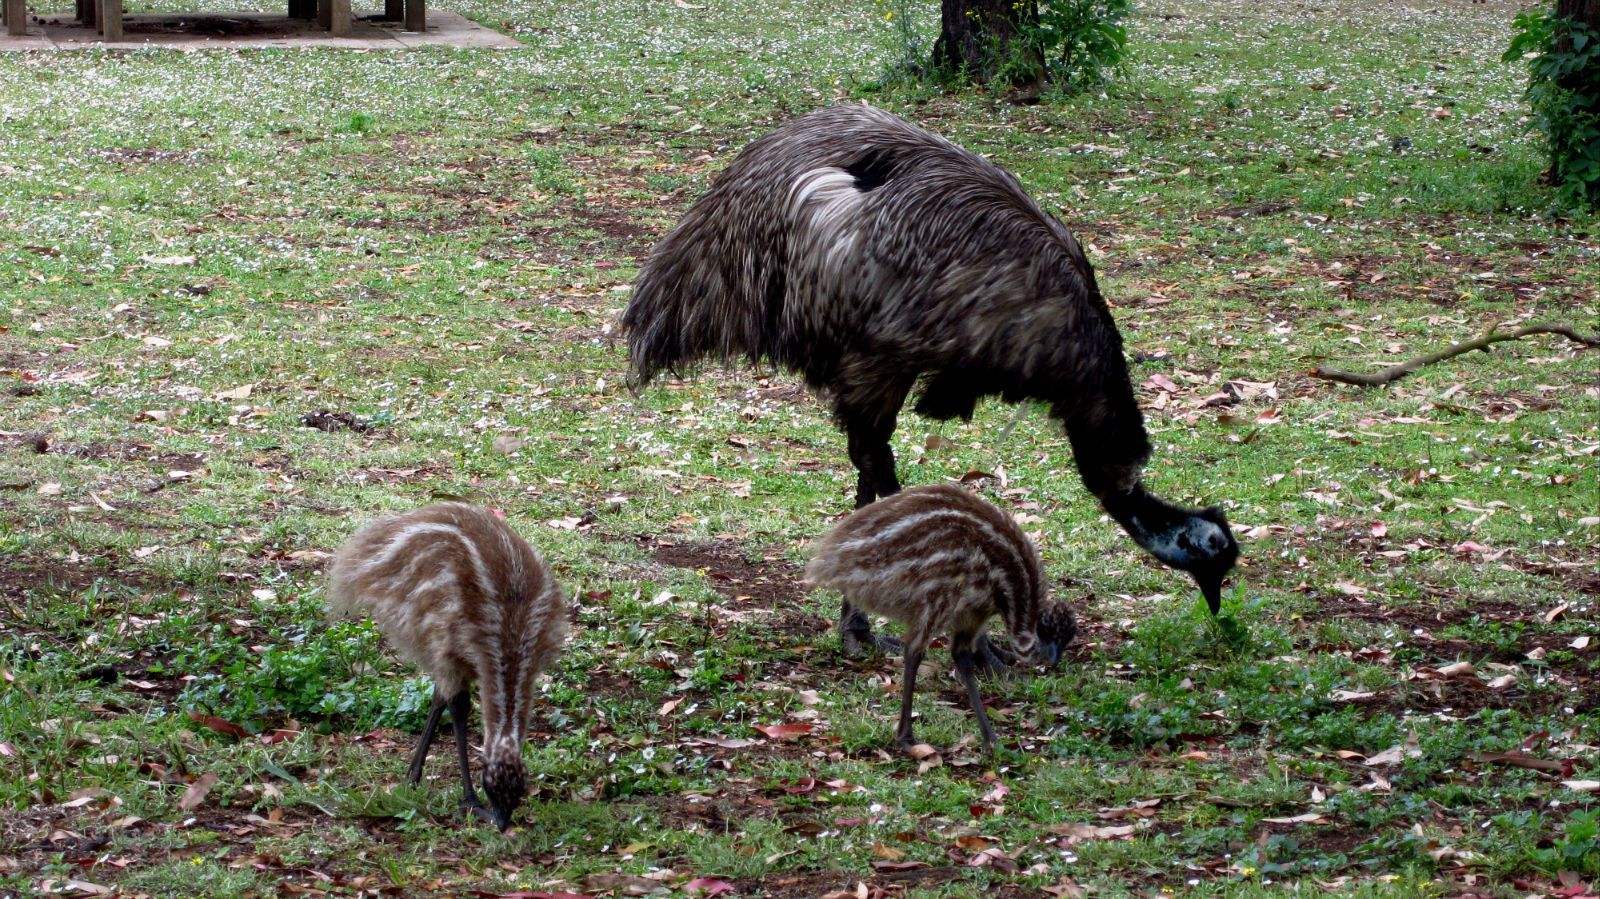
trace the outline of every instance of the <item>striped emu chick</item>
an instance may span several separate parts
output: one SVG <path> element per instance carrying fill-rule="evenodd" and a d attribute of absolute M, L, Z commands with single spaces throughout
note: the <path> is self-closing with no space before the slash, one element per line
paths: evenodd
<path fill-rule="evenodd" d="M 951 653 L 988 751 L 993 750 L 994 736 L 974 677 L 980 658 L 977 642 L 989 617 L 1000 615 L 1017 650 L 1053 665 L 1075 632 L 1073 616 L 1065 606 L 1047 601 L 1038 552 L 1010 515 L 971 492 L 954 484 L 914 488 L 879 500 L 852 513 L 816 543 L 805 574 L 809 585 L 836 588 L 850 605 L 904 623 L 904 673 L 900 719 L 896 737 L 902 747 L 913 744 L 912 710 L 916 675 L 931 640 L 948 633 Z"/>
<path fill-rule="evenodd" d="M 369 615 L 394 649 L 432 677 L 435 691 L 432 706 L 409 766 L 409 782 L 418 783 L 443 710 L 450 709 L 464 791 L 463 805 L 503 830 L 528 790 L 521 749 L 535 693 L 535 677 L 552 663 L 566 635 L 565 603 L 558 582 L 537 551 L 490 511 L 461 503 L 442 503 L 375 521 L 351 537 L 337 553 L 329 572 L 330 611 L 337 615 Z M 490 805 L 486 811 L 473 788 L 468 761 L 469 685 L 477 683 L 484 728 L 483 788 Z"/>

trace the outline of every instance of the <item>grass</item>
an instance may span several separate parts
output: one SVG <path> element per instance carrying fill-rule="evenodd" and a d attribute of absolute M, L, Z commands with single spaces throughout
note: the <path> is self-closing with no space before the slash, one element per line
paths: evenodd
<path fill-rule="evenodd" d="M 1050 97 L 1038 107 L 878 80 L 895 48 L 872 3 L 520 3 L 457 7 L 524 40 L 524 51 L 0 54 L 0 433 L 0 893 L 32 893 L 84 880 L 133 894 L 626 892 L 714 877 L 748 894 L 814 896 L 857 884 L 927 896 L 1180 893 L 1524 894 L 1600 877 L 1595 796 L 1562 785 L 1596 778 L 1598 629 L 1600 387 L 1593 355 L 1541 338 L 1436 365 L 1386 390 L 1361 391 L 1308 378 L 1316 362 L 1376 367 L 1515 318 L 1600 327 L 1597 221 L 1551 218 L 1513 67 L 1497 63 L 1513 10 L 1501 3 L 1412 6 L 1149 3 L 1133 22 L 1134 63 L 1107 96 Z M 829 630 L 833 601 L 798 586 L 802 546 L 850 503 L 844 440 L 788 376 L 725 371 L 631 395 L 611 326 L 641 257 L 739 147 L 789 115 L 838 99 L 864 99 L 911 117 L 1008 165 L 1090 248 L 1129 345 L 1157 451 L 1148 479 L 1173 499 L 1224 504 L 1247 552 L 1228 606 L 1248 636 L 1221 640 L 1189 584 L 1141 556 L 1076 482 L 1065 437 L 1039 414 L 989 405 L 966 427 L 904 419 L 895 444 L 909 484 L 990 471 L 986 490 L 1029 523 L 1060 596 L 1078 606 L 1085 636 L 1054 675 L 986 684 L 1006 750 L 985 764 L 953 680 L 927 677 L 918 735 L 944 750 L 935 769 L 890 755 L 895 660 L 845 663 Z M 363 626 L 324 623 L 319 572 L 327 553 L 364 518 L 445 496 L 493 504 L 546 552 L 579 608 L 575 639 L 545 691 L 527 753 L 536 793 L 506 837 L 458 814 L 448 746 L 437 751 L 422 789 L 399 785 L 429 689 Z M 352 413 L 373 429 L 324 432 L 301 425 L 316 410 Z M 811 723 L 798 740 L 767 740 L 755 725 Z M 1555 771 L 1484 760 L 1514 750 Z M 206 774 L 216 783 L 189 809 L 181 799 Z"/>

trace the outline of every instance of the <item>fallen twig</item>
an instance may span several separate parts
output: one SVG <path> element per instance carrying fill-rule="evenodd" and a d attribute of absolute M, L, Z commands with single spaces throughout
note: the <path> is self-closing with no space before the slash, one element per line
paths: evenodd
<path fill-rule="evenodd" d="M 1600 337 L 1588 337 L 1568 325 L 1535 324 L 1525 326 L 1509 332 L 1490 331 L 1475 339 L 1454 344 L 1442 350 L 1414 358 L 1369 374 L 1347 371 L 1319 366 L 1310 373 L 1315 377 L 1361 386 L 1380 386 L 1399 380 L 1426 366 L 1477 350 L 1485 350 L 1493 344 L 1539 334 L 1554 334 L 1563 336 L 1586 347 L 1600 347 Z"/>

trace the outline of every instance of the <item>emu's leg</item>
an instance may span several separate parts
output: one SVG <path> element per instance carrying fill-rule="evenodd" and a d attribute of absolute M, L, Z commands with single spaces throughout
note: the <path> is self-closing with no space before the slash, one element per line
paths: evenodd
<path fill-rule="evenodd" d="M 408 783 L 415 785 L 419 783 L 422 776 L 426 757 L 436 734 L 440 719 L 448 700 L 436 688 L 431 707 L 411 760 L 408 772 Z"/>
<path fill-rule="evenodd" d="M 895 426 L 895 417 L 893 412 L 886 417 L 854 417 L 840 414 L 845 419 L 850 457 L 858 472 L 856 508 L 864 507 L 877 499 L 897 493 L 901 488 L 896 473 L 894 456 L 889 441 Z M 842 649 L 847 656 L 859 657 L 872 648 L 887 652 L 899 651 L 902 643 L 894 638 L 874 635 L 867 615 L 846 600 L 842 603 L 839 624 Z"/>
<path fill-rule="evenodd" d="M 977 659 L 974 649 L 974 635 L 966 635 L 952 639 L 952 656 L 956 666 L 958 676 L 966 688 L 968 695 L 968 700 L 978 724 L 986 753 L 993 754 L 995 735 L 985 710 L 983 701 L 975 675 Z"/>
<path fill-rule="evenodd" d="M 474 788 L 471 777 L 469 761 L 469 743 L 470 695 L 467 688 L 463 687 L 450 700 L 450 707 L 464 794 L 462 802 L 463 807 L 470 809 L 487 820 L 488 816 Z"/>
<path fill-rule="evenodd" d="M 899 748 L 906 749 L 916 744 L 913 735 L 913 706 L 916 676 L 925 653 L 925 645 L 914 644 L 905 652 L 901 710 L 899 722 L 896 733 L 896 741 Z"/>

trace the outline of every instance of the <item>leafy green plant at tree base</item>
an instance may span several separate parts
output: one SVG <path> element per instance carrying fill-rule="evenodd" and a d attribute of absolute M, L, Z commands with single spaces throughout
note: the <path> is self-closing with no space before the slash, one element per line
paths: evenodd
<path fill-rule="evenodd" d="M 1070 90 L 1079 90 L 1103 84 L 1124 62 L 1127 54 L 1127 30 L 1124 23 L 1131 9 L 1130 0 L 1044 0 L 1039 5 L 1038 21 L 1032 36 L 1045 66 L 1045 77 L 1057 86 Z"/>
<path fill-rule="evenodd" d="M 1516 34 L 1503 57 L 1506 62 L 1528 57 L 1530 79 L 1525 95 L 1534 113 L 1535 125 L 1546 137 L 1550 161 L 1549 178 L 1567 208 L 1600 209 L 1600 33 L 1583 23 L 1556 16 L 1549 8 L 1536 8 L 1515 17 Z"/>
<path fill-rule="evenodd" d="M 1021 85 L 1047 82 L 1069 92 L 1102 85 L 1126 59 L 1127 28 L 1124 24 L 1131 10 L 1131 0 L 1040 0 L 1036 9 L 1023 12 L 1019 35 L 1004 48 L 996 38 L 990 53 L 1004 57 L 993 74 L 996 83 Z M 938 4 L 922 0 L 876 0 L 882 19 L 890 28 L 888 80 L 959 79 L 965 76 L 930 65 L 930 38 L 938 23 Z"/>

